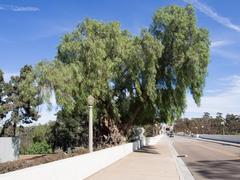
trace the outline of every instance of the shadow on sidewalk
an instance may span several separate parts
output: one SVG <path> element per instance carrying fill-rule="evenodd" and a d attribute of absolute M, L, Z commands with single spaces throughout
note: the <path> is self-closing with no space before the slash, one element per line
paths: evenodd
<path fill-rule="evenodd" d="M 239 180 L 240 178 L 240 159 L 236 159 L 238 160 L 226 160 L 208 161 L 203 161 L 191 162 L 187 163 L 187 165 L 192 167 L 192 169 L 199 174 L 204 177 L 208 179 L 214 179 L 235 180 Z"/>
<path fill-rule="evenodd" d="M 153 146 L 146 146 L 141 149 L 134 152 L 144 153 L 155 154 L 160 154 L 157 150 L 157 148 Z"/>

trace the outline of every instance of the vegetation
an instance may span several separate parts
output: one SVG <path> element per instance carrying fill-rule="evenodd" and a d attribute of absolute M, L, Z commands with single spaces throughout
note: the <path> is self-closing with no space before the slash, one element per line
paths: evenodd
<path fill-rule="evenodd" d="M 174 129 L 175 132 L 183 132 L 186 134 L 192 134 L 190 133 L 197 134 L 220 134 L 235 135 L 240 134 L 240 116 L 232 114 L 227 114 L 225 118 L 223 118 L 221 113 L 217 113 L 216 117 L 215 118 L 211 117 L 209 113 L 205 112 L 202 118 L 197 118 L 187 119 L 189 118 L 180 119 L 175 122 Z"/>
<path fill-rule="evenodd" d="M 42 125 L 32 126 L 21 128 L 19 133 L 21 140 L 20 149 L 20 153 L 23 154 L 46 154 L 50 152 L 52 152 L 51 144 L 49 142 L 49 138 L 51 134 L 50 132 L 50 128 L 53 123 L 54 122 L 49 122 L 48 124 Z"/>
<path fill-rule="evenodd" d="M 1 108 L 0 106 L 1 118 L 5 120 L 0 136 L 16 136 L 16 130 L 18 124 L 28 124 L 33 122 L 37 120 L 38 118 L 37 106 L 41 104 L 41 99 L 37 88 L 34 83 L 34 77 L 32 71 L 32 67 L 27 65 L 22 68 L 20 72 L 20 76 L 12 76 L 10 81 L 6 83 L 0 76 L 0 79 L 2 88 L 1 89 Z M 5 134 L 5 129 L 11 127 L 12 132 L 8 132 L 11 134 Z M 7 116 L 8 113 L 9 119 Z"/>
<path fill-rule="evenodd" d="M 41 142 L 39 142 L 33 143 L 27 151 L 28 154 L 47 154 L 52 153 L 52 150 L 50 145 L 45 141 Z"/>
<path fill-rule="evenodd" d="M 50 104 L 50 97 L 54 91 L 60 110 L 57 115 L 57 121 L 51 126 L 48 141 L 54 149 L 59 147 L 65 150 L 69 147 L 86 145 L 87 119 L 87 98 L 90 94 L 95 97 L 94 114 L 94 124 L 95 140 L 97 145 L 109 144 L 114 145 L 124 142 L 123 136 L 128 136 L 132 126 L 154 124 L 161 122 L 172 122 L 181 116 L 186 106 L 186 93 L 189 89 L 195 101 L 199 105 L 204 85 L 209 59 L 209 39 L 207 30 L 197 27 L 194 9 L 190 6 L 183 7 L 169 6 L 158 10 L 155 14 L 149 28 L 141 31 L 140 35 L 133 35 L 126 30 L 122 30 L 119 23 L 115 22 L 105 23 L 90 19 L 86 19 L 75 28 L 73 32 L 66 34 L 60 42 L 55 60 L 50 62 L 40 62 L 33 70 L 27 66 L 21 71 L 20 77 L 13 77 L 6 87 L 10 87 L 3 92 L 11 92 L 7 97 L 15 106 L 8 110 L 12 115 L 9 121 L 14 127 L 19 122 L 27 123 L 37 119 L 35 108 L 40 102 L 44 101 Z M 5 111 L 1 110 L 2 117 L 6 115 Z M 2 95 L 1 100 L 6 103 Z"/>

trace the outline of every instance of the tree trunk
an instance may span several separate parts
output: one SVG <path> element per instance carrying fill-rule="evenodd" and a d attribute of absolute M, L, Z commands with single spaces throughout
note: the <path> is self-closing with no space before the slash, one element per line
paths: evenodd
<path fill-rule="evenodd" d="M 16 126 L 17 126 L 15 122 L 14 121 L 13 128 L 13 137 L 17 136 L 16 135 Z"/>
<path fill-rule="evenodd" d="M 142 110 L 142 107 L 141 106 L 137 106 L 137 107 L 134 112 L 134 114 L 133 112 L 129 119 L 126 123 L 122 125 L 121 130 L 124 135 L 127 135 L 130 129 L 134 124 L 134 122 L 136 119 L 136 118 L 141 110 Z"/>

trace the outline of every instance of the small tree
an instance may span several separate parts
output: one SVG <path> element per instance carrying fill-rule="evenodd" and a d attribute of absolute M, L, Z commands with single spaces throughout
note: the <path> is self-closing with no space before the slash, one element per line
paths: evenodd
<path fill-rule="evenodd" d="M 17 125 L 21 123 L 26 124 L 32 123 L 32 122 L 37 120 L 39 118 L 37 108 L 37 106 L 41 104 L 41 101 L 39 92 L 34 82 L 34 77 L 32 72 L 32 68 L 33 67 L 25 65 L 20 71 L 20 75 L 18 76 L 12 76 L 9 82 L 4 84 L 3 88 L 4 90 L 4 106 L 7 107 L 4 112 L 10 114 L 10 118 L 6 119 L 2 130 L 1 135 L 4 136 L 4 131 L 7 127 L 12 126 L 13 130 L 11 136 L 16 136 L 16 133 Z"/>
<path fill-rule="evenodd" d="M 5 129 L 11 124 L 7 121 L 6 121 L 5 120 L 6 116 L 8 113 L 10 109 L 10 107 L 6 99 L 8 92 L 6 90 L 6 84 L 3 77 L 3 73 L 0 69 L 0 121 L 4 121 L 6 122 L 4 122 L 3 123 L 3 127 L 1 129 L 0 137 L 4 135 L 5 133 Z"/>
<path fill-rule="evenodd" d="M 7 93 L 5 89 L 5 87 L 6 83 L 4 82 L 3 73 L 0 69 L 0 121 L 4 118 L 5 118 L 8 111 L 6 100 L 6 97 Z"/>

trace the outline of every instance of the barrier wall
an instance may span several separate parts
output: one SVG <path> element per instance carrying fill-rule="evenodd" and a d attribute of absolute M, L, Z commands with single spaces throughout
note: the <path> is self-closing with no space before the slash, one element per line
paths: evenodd
<path fill-rule="evenodd" d="M 20 140 L 20 138 L 18 137 L 1 137 L 0 140 L 0 162 L 3 162 L 17 160 L 19 156 Z"/>
<path fill-rule="evenodd" d="M 159 136 L 151 137 L 147 137 L 146 136 L 145 143 L 144 145 L 148 146 L 149 145 L 153 145 L 157 144 L 158 140 L 159 142 L 160 140 L 163 136 L 164 135 L 157 135 Z"/>
<path fill-rule="evenodd" d="M 216 135 L 204 134 L 200 134 L 196 137 L 207 139 L 215 140 L 219 141 L 223 141 L 235 143 L 240 143 L 240 135 Z"/>
<path fill-rule="evenodd" d="M 137 142 L 129 143 L 97 151 L 90 153 L 77 156 L 44 164 L 15 171 L 4 174 L 0 174 L 0 180 L 17 180 L 21 179 L 28 180 L 70 180 L 80 180 L 92 175 L 93 174 L 126 156 L 135 150 L 140 149 L 140 141 L 135 141 Z M 157 136 L 155 137 L 147 138 L 151 145 L 158 142 L 162 136 Z"/>

